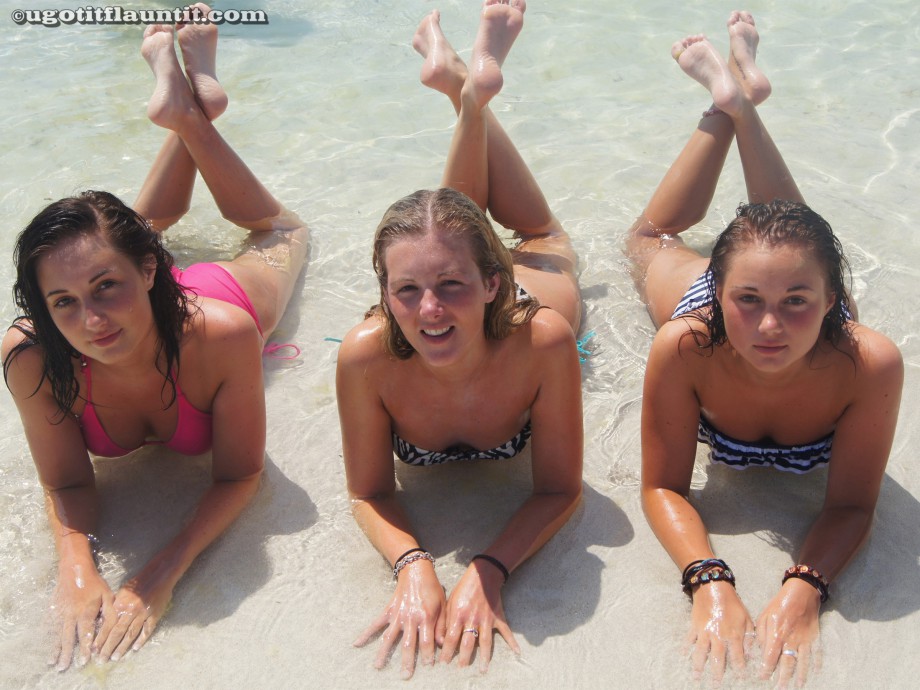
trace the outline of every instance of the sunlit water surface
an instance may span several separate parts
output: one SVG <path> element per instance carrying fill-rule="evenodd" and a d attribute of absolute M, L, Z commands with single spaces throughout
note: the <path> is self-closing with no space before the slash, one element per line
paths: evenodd
<path fill-rule="evenodd" d="M 375 648 L 356 650 L 349 644 L 389 600 L 392 575 L 351 518 L 345 491 L 334 391 L 336 344 L 375 299 L 369 239 L 386 205 L 409 191 L 438 184 L 454 118 L 447 99 L 420 86 L 411 33 L 433 2 L 263 0 L 270 26 L 224 28 L 218 63 L 232 103 L 218 127 L 272 191 L 311 223 L 311 263 L 276 337 L 304 349 L 294 362 L 267 361 L 268 465 L 263 488 L 243 517 L 199 559 L 176 589 L 172 607 L 145 649 L 114 664 L 58 674 L 44 665 L 51 646 L 47 613 L 57 561 L 31 459 L 11 399 L 0 395 L 0 652 L 0 686 L 57 688 L 288 687 L 402 687 L 397 664 L 374 671 Z M 506 64 L 506 87 L 494 105 L 582 255 L 581 281 L 594 354 L 585 366 L 585 501 L 570 523 L 514 576 L 502 596 L 524 654 L 517 660 L 500 642 L 489 675 L 452 667 L 422 668 L 412 682 L 419 688 L 693 687 L 687 663 L 678 651 L 690 617 L 676 571 L 648 528 L 639 506 L 639 406 L 644 362 L 653 330 L 623 265 L 622 238 L 709 101 L 669 58 L 670 43 L 688 33 L 706 32 L 724 49 L 728 3 L 707 1 L 623 3 L 587 0 L 574 4 L 531 0 L 524 30 Z M 806 197 L 834 226 L 849 253 L 862 320 L 893 338 L 905 354 L 907 377 L 900 425 L 880 498 L 874 535 L 838 582 L 821 618 L 824 664 L 808 687 L 913 687 L 920 670 L 915 644 L 920 618 L 920 483 L 915 472 L 920 353 L 917 330 L 920 79 L 915 1 L 793 3 L 759 0 L 749 4 L 762 34 L 760 62 L 774 82 L 774 96 L 760 109 Z M 153 79 L 140 56 L 138 27 L 20 28 L 0 15 L 1 132 L 0 255 L 9 257 L 15 234 L 45 203 L 86 188 L 102 188 L 133 201 L 163 134 L 144 118 Z M 824 477 L 709 469 L 700 462 L 693 494 L 712 532 L 716 549 L 737 571 L 740 592 L 754 615 L 770 598 L 821 503 Z M 146 449 L 126 459 L 98 462 L 103 571 L 114 587 L 169 539 L 191 512 L 208 479 L 209 462 Z M 398 471 L 419 539 L 437 556 L 441 581 L 451 587 L 471 555 L 487 545 L 529 490 L 529 457 L 508 462 Z M 187 219 L 169 231 L 169 245 L 181 264 L 233 255 L 241 234 L 221 219 L 202 184 Z M 688 236 L 703 249 L 744 196 L 739 164 L 731 160 L 706 223 Z M 478 19 L 475 0 L 442 0 L 443 26 L 454 45 L 468 55 Z M 0 286 L 12 286 L 12 265 L 0 261 Z M 4 323 L 16 315 L 9 297 L 0 303 Z M 764 687 L 762 683 L 729 677 L 731 687 Z"/>

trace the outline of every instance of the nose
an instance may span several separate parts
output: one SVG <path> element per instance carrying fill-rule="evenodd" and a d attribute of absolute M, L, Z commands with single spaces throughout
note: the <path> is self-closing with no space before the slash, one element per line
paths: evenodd
<path fill-rule="evenodd" d="M 429 318 L 439 316 L 442 311 L 442 306 L 437 296 L 434 291 L 426 289 L 423 293 L 420 304 L 420 312 L 422 316 Z"/>
<path fill-rule="evenodd" d="M 85 326 L 88 330 L 93 331 L 99 330 L 106 320 L 104 314 L 96 308 L 87 306 L 84 311 L 84 320 Z"/>
<path fill-rule="evenodd" d="M 764 313 L 760 321 L 758 328 L 759 332 L 766 334 L 767 333 L 773 333 L 783 330 L 779 320 L 776 316 L 773 311 L 768 309 Z"/>

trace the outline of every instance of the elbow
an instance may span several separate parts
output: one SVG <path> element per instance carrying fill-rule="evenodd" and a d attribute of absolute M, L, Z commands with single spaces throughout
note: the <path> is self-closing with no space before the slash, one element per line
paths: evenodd
<path fill-rule="evenodd" d="M 540 491 L 535 491 L 533 495 L 536 498 L 548 499 L 557 502 L 561 516 L 566 520 L 570 518 L 580 503 L 583 495 L 583 486 L 581 480 L 577 484 L 563 489 Z"/>
<path fill-rule="evenodd" d="M 364 504 L 388 500 L 395 496 L 395 490 L 380 490 L 376 491 L 370 490 L 358 490 L 349 488 L 348 493 L 350 502 L 354 511 L 357 506 Z"/>
<path fill-rule="evenodd" d="M 647 520 L 651 521 L 654 516 L 667 509 L 667 505 L 672 505 L 674 500 L 679 497 L 681 503 L 687 501 L 687 496 L 676 491 L 659 486 L 651 486 L 643 483 L 640 492 L 642 508 Z"/>

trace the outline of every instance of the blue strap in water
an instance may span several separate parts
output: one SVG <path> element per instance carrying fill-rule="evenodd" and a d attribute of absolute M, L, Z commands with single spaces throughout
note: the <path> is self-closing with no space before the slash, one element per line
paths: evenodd
<path fill-rule="evenodd" d="M 589 341 L 596 336 L 596 332 L 593 330 L 585 334 L 581 339 L 577 341 L 577 347 L 580 357 L 579 356 L 580 363 L 584 364 L 590 356 L 594 355 L 593 351 L 587 349 L 586 346 Z"/>

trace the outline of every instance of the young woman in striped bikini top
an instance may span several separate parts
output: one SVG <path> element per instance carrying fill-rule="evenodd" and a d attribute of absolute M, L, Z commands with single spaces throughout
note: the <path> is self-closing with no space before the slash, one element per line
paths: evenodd
<path fill-rule="evenodd" d="M 755 108 L 770 93 L 770 85 L 753 60 L 759 37 L 749 13 L 734 12 L 729 19 L 731 67 L 701 35 L 675 43 L 673 54 L 682 69 L 709 89 L 714 100 L 629 234 L 627 251 L 637 267 L 642 295 L 659 330 L 652 344 L 645 377 L 642 418 L 642 499 L 646 516 L 659 540 L 683 574 L 681 584 L 692 597 L 691 639 L 695 674 L 707 669 L 717 682 L 727 665 L 741 668 L 755 638 L 761 644 L 760 676 L 804 680 L 818 630 L 819 607 L 828 595 L 828 585 L 843 569 L 867 537 L 895 432 L 904 368 L 899 351 L 886 337 L 853 320 L 856 312 L 845 286 L 846 262 L 829 224 L 807 206 Z M 735 574 L 758 564 L 738 564 L 734 571 L 714 555 L 703 520 L 688 498 L 698 440 L 708 445 L 712 461 L 737 468 L 766 467 L 800 473 L 827 466 L 825 503 L 787 573 L 777 573 L 778 593 L 763 605 L 756 625 L 733 587 Z M 733 140 L 737 140 L 750 201 L 717 239 L 709 260 L 685 245 L 678 234 L 703 219 Z"/>

